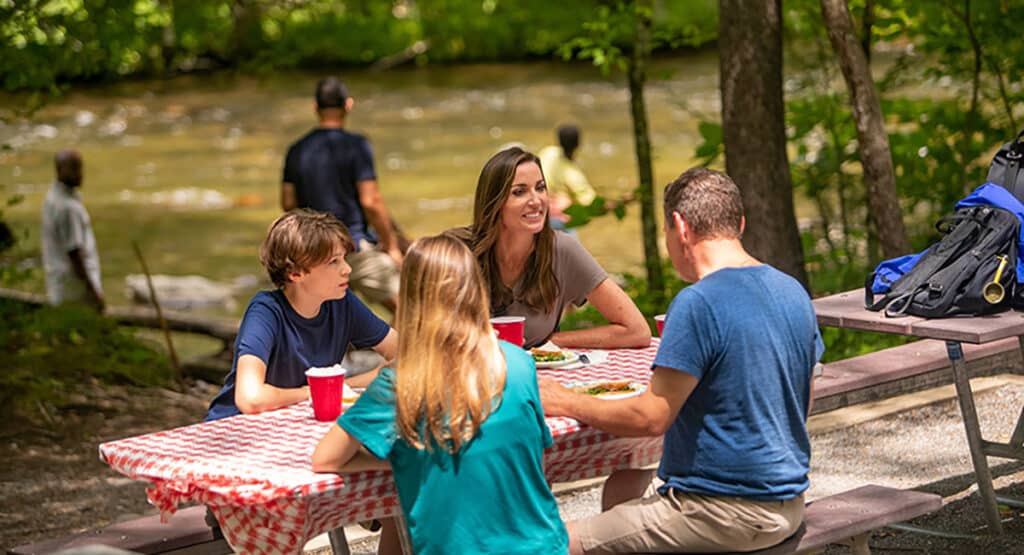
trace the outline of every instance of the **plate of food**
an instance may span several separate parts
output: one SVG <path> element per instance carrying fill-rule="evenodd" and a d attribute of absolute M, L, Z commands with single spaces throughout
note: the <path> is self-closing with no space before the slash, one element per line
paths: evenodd
<path fill-rule="evenodd" d="M 579 355 L 571 351 L 560 349 L 556 347 L 550 348 L 534 348 L 529 351 L 534 360 L 538 369 L 548 369 L 564 367 L 575 363 L 579 361 Z"/>
<path fill-rule="evenodd" d="M 577 392 L 595 396 L 604 399 L 617 399 L 635 396 L 641 394 L 646 390 L 646 386 L 642 384 L 625 380 L 618 381 L 612 380 L 607 381 L 600 381 L 570 384 L 571 389 Z"/>
<path fill-rule="evenodd" d="M 343 384 L 342 403 L 343 407 L 347 408 L 351 406 L 356 402 L 363 391 L 363 388 L 352 388 L 347 384 Z"/>

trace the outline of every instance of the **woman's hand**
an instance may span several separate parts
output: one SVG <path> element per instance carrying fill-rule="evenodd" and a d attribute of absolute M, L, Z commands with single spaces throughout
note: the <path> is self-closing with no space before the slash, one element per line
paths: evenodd
<path fill-rule="evenodd" d="M 626 293 L 610 279 L 606 278 L 593 289 L 586 298 L 610 324 L 588 329 L 559 332 L 552 335 L 551 341 L 561 347 L 574 348 L 641 348 L 649 346 L 651 337 L 650 330 L 642 314 Z"/>

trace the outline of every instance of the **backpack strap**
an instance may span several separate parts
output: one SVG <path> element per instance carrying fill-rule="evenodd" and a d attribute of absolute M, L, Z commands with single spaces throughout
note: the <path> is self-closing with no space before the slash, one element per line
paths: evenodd
<path fill-rule="evenodd" d="M 1024 157 L 1024 146 L 1020 141 L 1024 133 L 1023 129 L 1015 138 L 1011 144 L 1006 156 L 1007 158 L 1003 181 L 1002 185 L 1013 193 L 1014 196 L 1019 199 L 1024 199 L 1024 180 L 1018 184 L 1018 176 L 1022 160 Z"/>
<path fill-rule="evenodd" d="M 969 207 L 958 211 L 952 215 L 944 217 L 936 224 L 936 229 L 947 235 L 941 241 L 931 246 L 921 257 L 913 269 L 895 282 L 888 293 L 876 302 L 867 288 L 865 293 L 866 309 L 873 311 L 885 310 L 887 315 L 898 316 L 905 312 L 912 299 L 922 288 L 928 288 L 928 282 L 939 269 L 947 265 L 949 261 L 963 254 L 963 248 L 969 241 L 983 226 L 985 217 L 992 209 L 988 207 Z"/>

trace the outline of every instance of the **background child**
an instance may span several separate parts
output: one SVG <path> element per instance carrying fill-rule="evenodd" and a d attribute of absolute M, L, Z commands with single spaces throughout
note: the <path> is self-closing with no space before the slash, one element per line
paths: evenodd
<path fill-rule="evenodd" d="M 401 333 L 396 369 L 386 368 L 321 441 L 313 456 L 313 469 L 319 472 L 355 471 L 378 463 L 365 452 L 390 462 L 415 554 L 445 553 L 566 553 L 568 537 L 542 470 L 543 449 L 553 443 L 540 406 L 534 361 L 522 350 L 497 340 L 490 325 L 487 295 L 474 257 L 458 239 L 442 236 L 417 240 L 407 253 L 403 263 L 397 321 Z"/>
<path fill-rule="evenodd" d="M 255 413 L 274 409 L 304 400 L 309 395 L 304 372 L 310 367 L 331 366 L 341 361 L 350 342 L 357 348 L 373 348 L 388 361 L 397 353 L 397 333 L 376 316 L 356 297 L 347 293 L 351 269 L 344 256 L 353 249 L 353 243 L 343 224 L 331 215 L 303 209 L 289 212 L 278 218 L 271 226 L 260 250 L 260 259 L 277 289 L 256 293 L 244 315 L 235 344 L 233 367 L 226 377 L 224 387 L 211 403 L 206 420 L 213 420 L 242 413 Z"/>

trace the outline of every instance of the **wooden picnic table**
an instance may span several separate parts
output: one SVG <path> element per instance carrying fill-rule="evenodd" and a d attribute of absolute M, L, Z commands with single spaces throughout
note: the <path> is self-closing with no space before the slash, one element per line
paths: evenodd
<path fill-rule="evenodd" d="M 100 457 L 115 470 L 130 477 L 150 482 L 146 497 L 165 515 L 172 514 L 181 503 L 207 504 L 219 521 L 226 540 L 236 551 L 256 554 L 299 553 L 311 537 L 355 522 L 401 515 L 390 471 L 361 472 L 341 475 L 312 473 L 310 459 L 315 446 L 332 424 L 315 421 L 309 401 L 261 414 L 237 416 L 100 444 Z M 546 419 L 555 443 L 544 454 L 545 475 L 550 482 L 567 482 L 610 474 L 613 470 L 644 467 L 660 460 L 662 437 L 621 438 L 587 427 L 572 419 L 563 417 Z M 591 365 L 537 371 L 564 383 L 626 379 L 647 385 L 659 339 L 653 339 L 649 348 L 605 351 L 578 350 L 595 360 Z"/>
<path fill-rule="evenodd" d="M 978 486 L 987 521 L 992 532 L 1003 533 L 987 456 L 1024 460 L 1024 407 L 1008 443 L 985 441 L 982 436 L 961 343 L 982 344 L 1017 336 L 1019 345 L 1024 355 L 1024 313 L 1012 311 L 986 316 L 928 319 L 911 316 L 896 318 L 888 318 L 881 312 L 873 312 L 865 309 L 864 289 L 859 289 L 813 300 L 819 325 L 825 326 L 941 340 L 945 340 Z"/>

